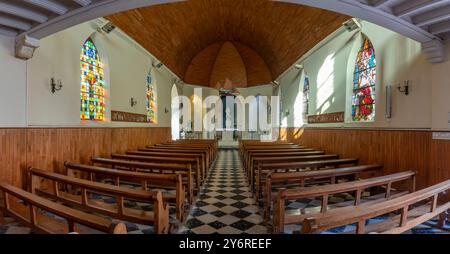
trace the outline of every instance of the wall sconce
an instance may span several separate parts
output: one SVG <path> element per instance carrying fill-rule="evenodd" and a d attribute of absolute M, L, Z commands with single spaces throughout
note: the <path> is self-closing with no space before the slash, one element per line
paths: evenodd
<path fill-rule="evenodd" d="M 51 90 L 53 94 L 57 91 L 60 91 L 61 90 L 63 86 L 62 85 L 62 81 L 60 80 L 58 80 L 58 83 L 56 83 L 54 78 L 51 78 Z"/>
<path fill-rule="evenodd" d="M 406 81 L 404 81 L 404 83 L 403 88 L 399 83 L 398 88 L 399 92 L 403 93 L 407 96 L 409 95 L 409 91 L 410 81 L 408 80 Z"/>
<path fill-rule="evenodd" d="M 133 107 L 137 105 L 138 103 L 137 99 L 136 99 L 132 97 L 130 100 L 131 107 Z"/>

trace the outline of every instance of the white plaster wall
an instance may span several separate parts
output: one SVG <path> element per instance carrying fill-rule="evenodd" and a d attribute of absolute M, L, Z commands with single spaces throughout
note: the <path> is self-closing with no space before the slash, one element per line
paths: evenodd
<path fill-rule="evenodd" d="M 150 54 L 120 32 L 115 31 L 107 35 L 96 32 L 96 23 L 92 21 L 71 28 L 45 38 L 41 40 L 41 46 L 36 52 L 34 57 L 28 61 L 27 85 L 28 91 L 28 126 L 78 126 L 137 127 L 170 127 L 170 92 L 175 77 L 164 67 L 157 69 L 151 67 L 154 60 Z M 105 63 L 106 78 L 108 89 L 107 96 L 107 120 L 103 122 L 81 121 L 79 117 L 80 103 L 80 82 L 81 78 L 80 61 L 81 48 L 84 42 L 89 36 L 93 36 L 94 42 L 99 49 L 101 60 Z M 142 114 L 146 114 L 146 101 L 145 94 L 146 77 L 150 69 L 157 82 L 158 124 L 110 122 L 110 110 L 115 110 Z M 50 93 L 50 81 L 52 77 L 63 82 L 63 89 L 54 94 Z M 131 97 L 137 99 L 138 103 L 135 107 L 131 107 L 130 102 Z M 164 109 L 169 109 L 167 114 Z"/>
<path fill-rule="evenodd" d="M 0 127 L 22 127 L 26 126 L 26 62 L 15 58 L 14 53 L 14 38 L 11 38 L 0 35 L 0 91 L 1 89 L 0 98 Z"/>
<path fill-rule="evenodd" d="M 325 44 L 300 62 L 310 78 L 310 102 L 309 111 L 310 115 L 346 111 L 346 122 L 342 124 L 307 125 L 311 127 L 372 127 L 395 128 L 431 128 L 432 122 L 432 77 L 431 73 L 432 67 L 427 61 L 419 43 L 379 26 L 363 21 L 362 33 L 368 36 L 376 50 L 377 64 L 376 109 L 376 121 L 369 123 L 355 123 L 351 121 L 351 89 L 355 62 L 357 53 L 361 45 L 362 37 L 361 33 L 348 32 L 338 33 L 330 36 Z M 301 115 L 301 112 L 294 112 L 297 95 L 303 91 L 303 77 L 300 70 L 292 68 L 279 78 L 282 88 L 283 117 L 286 127 L 299 127 L 294 122 L 295 113 Z M 392 103 L 393 109 L 391 120 L 385 117 L 385 104 L 386 100 L 385 85 L 393 85 Z M 410 96 L 406 96 L 397 91 L 396 85 L 406 80 L 411 80 Z M 296 102 L 302 102 L 302 94 Z M 286 117 L 286 110 L 290 113 Z"/>
<path fill-rule="evenodd" d="M 450 61 L 447 60 L 446 62 L 438 64 L 432 65 L 431 77 L 432 89 L 432 128 L 435 130 L 443 130 L 447 131 L 450 130 Z M 450 44 L 446 48 L 447 54 L 447 58 L 450 51 Z"/>

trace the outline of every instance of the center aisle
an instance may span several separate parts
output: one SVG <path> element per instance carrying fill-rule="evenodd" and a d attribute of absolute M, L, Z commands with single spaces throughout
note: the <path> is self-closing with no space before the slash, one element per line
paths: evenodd
<path fill-rule="evenodd" d="M 214 233 L 225 234 L 264 234 L 268 233 L 267 228 L 263 223 L 263 219 L 256 204 L 246 180 L 246 176 L 237 149 L 223 149 L 218 152 L 218 157 L 212 168 L 206 183 L 202 189 L 199 197 L 185 223 L 181 228 L 179 232 L 182 234 L 210 234 Z"/>

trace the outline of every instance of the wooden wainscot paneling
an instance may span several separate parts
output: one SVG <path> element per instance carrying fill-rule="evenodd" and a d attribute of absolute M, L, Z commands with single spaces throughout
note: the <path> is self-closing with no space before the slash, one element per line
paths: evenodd
<path fill-rule="evenodd" d="M 343 112 L 337 112 L 335 113 L 324 114 L 316 115 L 309 115 L 308 118 L 308 123 L 310 124 L 314 124 L 333 123 L 343 123 L 344 121 L 345 113 Z"/>
<path fill-rule="evenodd" d="M 355 157 L 360 159 L 360 163 L 369 164 L 376 163 L 380 163 L 384 165 L 384 174 L 388 174 L 408 170 L 418 170 L 417 186 L 422 188 L 443 180 L 449 179 L 448 167 L 450 161 L 448 153 L 444 156 L 446 149 L 450 150 L 450 142 L 443 145 L 438 142 L 432 142 L 432 134 L 428 131 L 369 130 L 353 129 L 333 129 L 313 128 L 299 129 L 289 128 L 283 134 L 287 140 L 318 149 L 324 150 L 328 153 L 336 153 L 343 157 Z M 445 148 L 441 151 L 441 146 Z"/>
<path fill-rule="evenodd" d="M 26 161 L 27 157 L 26 148 L 26 129 L 0 129 L 0 152 L 1 150 L 0 159 L 0 182 L 7 182 L 16 186 L 21 187 L 24 181 L 22 177 L 27 165 Z"/>
<path fill-rule="evenodd" d="M 116 129 L 112 129 L 112 138 L 111 150 L 117 153 L 123 153 L 129 150 L 135 150 L 144 147 L 148 145 L 166 142 L 171 140 L 171 128 L 118 128 Z"/>
<path fill-rule="evenodd" d="M 25 181 L 24 173 L 28 166 L 56 172 L 64 173 L 64 161 L 70 161 L 89 164 L 92 156 L 98 156 L 109 157 L 111 153 L 124 152 L 130 149 L 134 149 L 148 145 L 167 141 L 171 139 L 171 132 L 170 128 L 28 128 L 30 129 L 0 129 L 0 133 L 1 141 L 0 146 L 2 152 L 0 156 L 0 181 L 9 183 L 19 187 L 24 187 Z"/>

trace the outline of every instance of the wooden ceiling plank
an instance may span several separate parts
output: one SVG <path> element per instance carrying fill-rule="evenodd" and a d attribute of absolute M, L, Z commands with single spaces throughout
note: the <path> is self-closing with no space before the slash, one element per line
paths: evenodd
<path fill-rule="evenodd" d="M 351 17 L 329 11 L 308 6 L 275 1 L 261 0 L 244 1 L 240 0 L 192 0 L 184 2 L 147 7 L 111 15 L 107 18 L 150 52 L 163 63 L 179 77 L 188 83 L 187 76 L 191 77 L 189 69 L 192 65 L 193 59 L 209 46 L 215 43 L 227 41 L 240 43 L 255 51 L 265 63 L 258 66 L 268 66 L 270 75 L 263 75 L 276 78 L 319 42 L 338 28 Z M 264 79 L 251 78 L 246 80 L 256 82 Z M 194 64 L 197 71 L 199 64 Z"/>
<path fill-rule="evenodd" d="M 450 31 L 450 20 L 446 21 L 441 23 L 435 24 L 429 27 L 429 30 L 431 33 L 436 35 L 445 33 Z"/>
<path fill-rule="evenodd" d="M 450 3 L 450 0 L 409 0 L 393 7 L 393 11 L 394 15 L 399 16 L 397 17 L 403 18 L 420 14 L 429 11 L 433 9 L 439 8 L 445 5 Z"/>
<path fill-rule="evenodd" d="M 375 1 L 371 1 L 371 5 L 374 7 L 379 8 L 388 4 L 393 1 L 391 0 L 373 0 Z"/>
<path fill-rule="evenodd" d="M 18 31 L 14 29 L 3 27 L 0 26 L 0 34 L 6 36 L 10 37 L 12 36 L 16 36 L 18 33 Z"/>
<path fill-rule="evenodd" d="M 441 8 L 426 12 L 422 14 L 415 16 L 412 20 L 414 24 L 420 27 L 430 26 L 431 25 L 450 19 L 450 5 Z"/>
<path fill-rule="evenodd" d="M 19 17 L 29 20 L 34 21 L 39 23 L 43 23 L 47 21 L 48 17 L 45 15 L 41 13 L 31 10 L 28 8 L 23 7 L 6 2 L 0 2 L 0 12 L 6 13 Z"/>
<path fill-rule="evenodd" d="M 0 16 L 0 24 L 7 27 L 13 28 L 18 30 L 25 31 L 31 28 L 32 26 L 31 24 L 21 20 L 11 17 L 4 16 Z"/>
<path fill-rule="evenodd" d="M 89 5 L 93 2 L 90 0 L 72 0 L 75 2 L 80 5 L 84 7 Z"/>
<path fill-rule="evenodd" d="M 39 7 L 60 15 L 62 15 L 66 14 L 69 10 L 67 7 L 62 4 L 55 1 L 49 0 L 22 0 L 30 4 L 32 4 Z"/>

